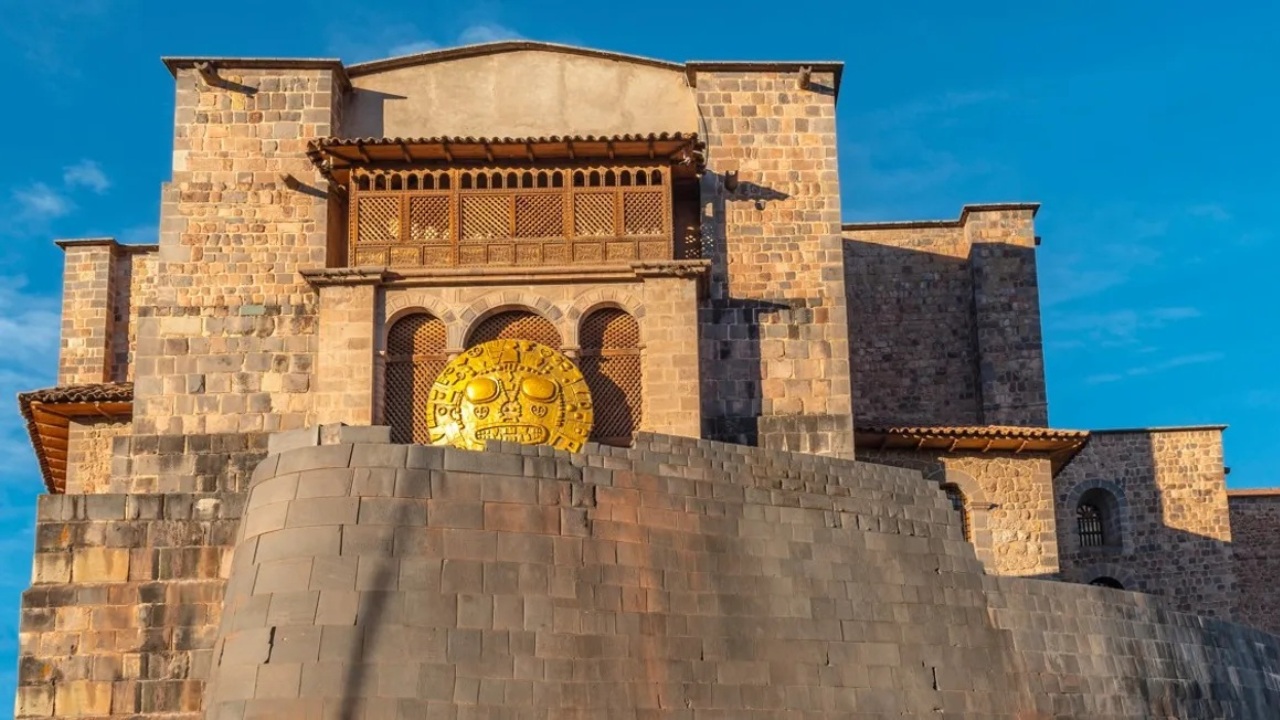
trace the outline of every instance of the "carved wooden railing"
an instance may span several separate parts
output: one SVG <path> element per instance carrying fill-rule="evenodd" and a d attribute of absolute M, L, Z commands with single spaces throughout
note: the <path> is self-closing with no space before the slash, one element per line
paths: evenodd
<path fill-rule="evenodd" d="M 674 254 L 670 165 L 636 163 L 623 165 L 393 169 L 359 168 L 352 171 L 349 181 L 349 266 L 435 267 L 502 265 L 513 266 L 625 263 L 648 260 L 671 260 Z"/>

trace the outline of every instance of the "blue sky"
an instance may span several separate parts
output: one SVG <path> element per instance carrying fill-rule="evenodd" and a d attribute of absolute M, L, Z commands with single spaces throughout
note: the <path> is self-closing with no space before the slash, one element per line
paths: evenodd
<path fill-rule="evenodd" d="M 0 319 L 0 393 L 52 385 L 56 370 L 61 255 L 52 238 L 109 234 L 129 243 L 155 241 L 160 183 L 167 179 L 171 148 L 172 80 L 158 59 L 163 55 L 338 56 L 349 63 L 440 46 L 517 37 L 583 45 L 673 60 L 829 59 L 847 62 L 839 108 L 840 159 L 846 220 L 955 218 L 965 202 L 1039 201 L 1040 267 L 1052 423 L 1073 428 L 1225 423 L 1231 487 L 1280 485 L 1271 461 L 1280 410 L 1274 267 L 1280 258 L 1275 199 L 1280 192 L 1280 100 L 1274 85 L 1280 66 L 1280 4 L 1264 2 L 947 2 L 784 5 L 742 1 L 728 5 L 652 2 L 607 8 L 604 3 L 143 2 L 139 0 L 0 0 L 0 62 L 11 76 L 0 131 L 10 142 L 0 193 Z M 28 583 L 35 496 L 42 487 L 14 405 L 0 415 L 0 460 L 10 471 L 0 496 L 0 520 L 9 531 L 0 544 L 0 698 L 12 696 L 18 594 Z"/>

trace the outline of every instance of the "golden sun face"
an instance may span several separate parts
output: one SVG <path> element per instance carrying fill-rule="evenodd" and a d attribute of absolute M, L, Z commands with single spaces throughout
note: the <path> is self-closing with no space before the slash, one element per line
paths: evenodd
<path fill-rule="evenodd" d="M 573 452 L 579 451 L 591 432 L 593 415 L 590 393 L 577 365 L 555 349 L 528 340 L 495 340 L 471 348 L 448 363 L 433 386 L 427 408 L 431 443 L 471 449 L 483 449 L 485 441 L 494 440 L 533 445 L 546 445 Z"/>

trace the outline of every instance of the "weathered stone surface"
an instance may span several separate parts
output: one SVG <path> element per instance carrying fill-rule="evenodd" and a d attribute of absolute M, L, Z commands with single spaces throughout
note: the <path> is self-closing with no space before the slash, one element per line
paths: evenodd
<path fill-rule="evenodd" d="M 222 660 L 213 659 L 206 713 L 237 712 L 241 701 L 266 702 L 282 717 L 302 716 L 318 698 L 345 698 L 361 707 L 426 708 L 458 713 L 464 706 L 517 717 L 559 713 L 684 717 L 691 705 L 719 715 L 846 717 L 851 713 L 992 717 L 1145 717 L 1156 711 L 1185 716 L 1263 717 L 1280 710 L 1280 695 L 1265 678 L 1280 671 L 1280 637 L 1177 611 L 1156 598 L 1102 588 L 985 575 L 936 484 L 910 469 L 648 435 L 633 450 L 594 447 L 581 480 L 526 476 L 530 488 L 563 487 L 555 492 L 514 491 L 486 466 L 501 470 L 538 449 L 518 447 L 473 453 L 461 490 L 444 492 L 454 500 L 360 497 L 360 525 L 334 518 L 343 540 L 290 538 L 263 556 L 261 536 L 253 561 L 232 568 L 257 577 L 248 599 L 269 598 L 265 627 L 256 604 L 227 600 Z M 253 676 L 230 649 L 233 637 L 257 660 Z M 372 543 L 347 549 L 357 530 L 377 530 Z M 381 501 L 373 516 L 378 524 L 364 526 L 364 505 Z"/>

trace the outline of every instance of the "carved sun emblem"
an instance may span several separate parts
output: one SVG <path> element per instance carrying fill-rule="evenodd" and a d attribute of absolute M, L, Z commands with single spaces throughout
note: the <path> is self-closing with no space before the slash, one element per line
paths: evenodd
<path fill-rule="evenodd" d="M 449 362 L 433 385 L 427 407 L 427 418 L 431 443 L 481 450 L 487 440 L 496 440 L 549 446 L 573 452 L 580 450 L 592 429 L 593 411 L 589 390 L 577 366 L 556 349 L 528 340 L 495 340 L 471 348 Z"/>

